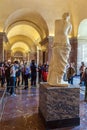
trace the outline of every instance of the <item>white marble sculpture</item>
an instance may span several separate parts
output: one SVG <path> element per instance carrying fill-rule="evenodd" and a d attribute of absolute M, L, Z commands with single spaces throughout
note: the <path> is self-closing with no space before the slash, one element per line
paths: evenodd
<path fill-rule="evenodd" d="M 72 26 L 69 20 L 70 20 L 70 16 L 69 13 L 64 13 L 62 17 L 62 19 L 58 20 L 55 21 L 55 32 L 54 43 L 52 47 L 52 55 L 49 66 L 48 78 L 47 79 L 48 84 L 55 86 L 59 86 L 57 85 L 61 86 L 61 84 L 65 84 L 63 82 L 63 78 L 64 70 L 67 64 L 67 61 L 69 57 L 69 54 L 71 50 L 71 46 L 69 42 L 68 34 L 71 32 L 72 28 Z"/>

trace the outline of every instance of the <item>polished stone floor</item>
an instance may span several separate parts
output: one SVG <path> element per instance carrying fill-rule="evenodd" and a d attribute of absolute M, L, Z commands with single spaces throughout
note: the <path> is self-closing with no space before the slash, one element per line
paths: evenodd
<path fill-rule="evenodd" d="M 22 90 L 22 87 L 20 87 L 16 89 L 16 93 L 17 95 L 16 97 L 12 97 L 9 95 L 6 96 L 4 100 L 6 100 L 6 102 L 3 115 L 2 120 L 0 123 L 0 130 L 47 130 L 43 124 L 43 123 L 38 113 L 39 99 L 39 87 L 35 88 L 29 88 L 26 90 Z M 84 101 L 84 86 L 79 86 L 78 84 L 79 81 L 77 77 L 74 81 L 75 85 L 78 85 L 78 87 L 80 87 L 80 118 L 80 126 L 67 128 L 58 128 L 54 130 L 87 130 L 87 103 L 85 102 Z"/>

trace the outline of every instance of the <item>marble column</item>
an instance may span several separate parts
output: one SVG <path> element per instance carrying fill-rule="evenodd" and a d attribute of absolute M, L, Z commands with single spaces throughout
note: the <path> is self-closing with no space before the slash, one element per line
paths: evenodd
<path fill-rule="evenodd" d="M 71 39 L 70 37 L 71 50 L 69 57 L 69 61 L 70 63 L 74 63 L 75 71 L 76 69 L 76 75 L 77 73 L 77 53 L 78 45 L 78 41 L 76 37 L 72 37 Z"/>
<path fill-rule="evenodd" d="M 78 41 L 76 37 L 72 37 L 71 39 L 70 37 L 71 50 L 69 58 L 70 62 L 75 62 L 73 63 L 77 64 L 77 53 Z"/>
<path fill-rule="evenodd" d="M 4 33 L 0 32 L 0 62 L 3 61 L 4 61 L 4 54 L 3 41 L 3 34 Z"/>
<path fill-rule="evenodd" d="M 41 50 L 39 50 L 39 63 L 43 64 L 43 57 L 42 59 L 43 55 L 43 54 Z"/>
<path fill-rule="evenodd" d="M 37 47 L 37 65 L 39 65 L 39 49 Z"/>
<path fill-rule="evenodd" d="M 26 54 L 26 61 L 28 61 L 28 56 L 29 56 L 27 51 Z"/>
<path fill-rule="evenodd" d="M 52 49 L 53 41 L 54 37 L 53 36 L 49 36 L 48 39 L 49 43 L 48 41 L 48 63 L 50 63 L 50 61 L 52 54 Z"/>
<path fill-rule="evenodd" d="M 4 50 L 4 60 L 7 61 L 7 50 Z"/>
<path fill-rule="evenodd" d="M 11 50 L 7 50 L 7 60 L 11 60 Z"/>

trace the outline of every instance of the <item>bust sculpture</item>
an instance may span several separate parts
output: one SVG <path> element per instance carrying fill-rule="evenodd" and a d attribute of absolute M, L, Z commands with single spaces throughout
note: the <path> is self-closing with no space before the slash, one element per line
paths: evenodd
<path fill-rule="evenodd" d="M 72 30 L 72 26 L 69 20 L 70 20 L 70 16 L 69 13 L 64 13 L 62 17 L 62 19 L 58 20 L 55 21 L 55 31 L 54 42 L 52 48 L 52 55 L 49 65 L 48 77 L 47 80 L 48 84 L 55 86 L 56 85 L 57 87 L 59 83 L 59 85 L 62 84 L 63 84 L 63 76 L 65 68 L 67 64 L 67 61 L 69 57 L 69 54 L 71 50 L 71 46 L 69 40 L 68 35 L 71 31 Z"/>

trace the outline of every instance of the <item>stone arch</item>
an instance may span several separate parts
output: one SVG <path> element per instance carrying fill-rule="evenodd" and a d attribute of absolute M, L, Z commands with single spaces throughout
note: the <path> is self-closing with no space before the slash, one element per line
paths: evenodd
<path fill-rule="evenodd" d="M 80 38 L 84 39 L 83 38 L 86 39 L 87 39 L 87 19 L 85 19 L 81 21 L 78 28 L 78 39 L 82 39 Z"/>
<path fill-rule="evenodd" d="M 11 14 L 6 21 L 4 27 L 3 31 L 8 32 L 8 30 L 12 28 L 14 26 L 20 23 L 24 23 L 28 24 L 33 27 L 40 33 L 41 33 L 43 38 L 47 37 L 49 34 L 48 28 L 46 22 L 42 16 L 37 12 L 36 11 L 30 12 L 31 11 L 27 8 L 22 8 L 24 9 L 20 9 Z"/>
<path fill-rule="evenodd" d="M 76 49 L 78 49 L 77 53 L 78 51 L 77 56 L 77 70 L 79 74 L 79 69 L 82 61 L 83 62 L 84 62 L 87 67 L 87 19 L 83 19 L 80 23 L 78 29 L 78 37 L 77 35 L 78 43 L 78 48 Z"/>

